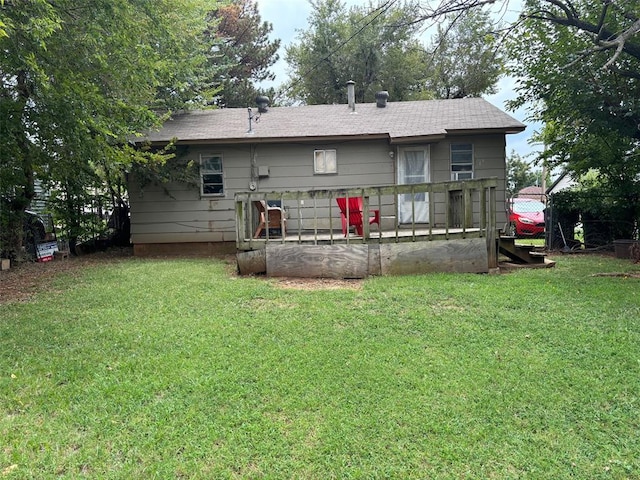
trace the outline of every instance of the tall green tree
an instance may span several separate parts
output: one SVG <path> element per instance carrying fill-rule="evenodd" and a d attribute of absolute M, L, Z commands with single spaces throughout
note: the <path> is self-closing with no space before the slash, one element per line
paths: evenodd
<path fill-rule="evenodd" d="M 497 44 L 498 38 L 492 21 L 487 11 L 479 10 L 470 10 L 454 14 L 445 15 L 443 22 L 439 23 L 428 60 L 426 83 L 427 88 L 435 93 L 437 98 L 449 98 L 478 97 L 482 95 L 495 93 L 497 82 L 503 72 L 504 60 Z"/>
<path fill-rule="evenodd" d="M 219 40 L 219 49 L 215 58 L 215 62 L 225 62 L 228 68 L 220 78 L 221 90 L 214 103 L 222 107 L 245 107 L 253 105 L 257 95 L 273 96 L 273 91 L 265 91 L 256 86 L 261 82 L 267 80 L 274 80 L 274 75 L 269 69 L 279 58 L 277 52 L 280 45 L 280 39 L 270 40 L 269 36 L 273 28 L 272 24 L 261 20 L 257 3 L 253 0 L 232 0 L 231 2 L 220 6 L 210 14 L 212 25 L 206 34 Z"/>
<path fill-rule="evenodd" d="M 511 36 L 510 53 L 515 60 L 510 71 L 519 78 L 518 95 L 512 106 L 532 105 L 532 118 L 544 122 L 547 126 L 540 139 L 546 142 L 549 160 L 562 162 L 571 159 L 576 172 L 581 174 L 593 167 L 607 169 L 610 160 L 628 149 L 640 136 L 640 107 L 637 101 L 640 96 L 640 45 L 637 33 L 616 41 L 619 32 L 632 31 L 635 23 L 640 29 L 640 19 L 633 20 L 634 8 L 627 4 L 627 9 L 619 8 L 612 2 L 573 1 L 564 8 L 541 1 L 529 1 L 523 14 L 523 20 Z M 611 43 L 617 44 L 620 49 L 604 46 Z M 635 9 L 640 8 L 640 2 L 628 2 L 637 4 Z M 620 141 L 626 145 L 619 149 Z"/>
<path fill-rule="evenodd" d="M 514 106 L 532 105 L 531 117 L 545 125 L 535 140 L 545 143 L 545 150 L 541 157 L 551 166 L 560 164 L 580 176 L 593 168 L 599 172 L 602 188 L 621 194 L 626 216 L 640 221 L 640 76 L 640 20 L 637 15 L 640 10 L 640 3 L 636 1 L 623 3 L 604 1 L 595 2 L 582 0 L 552 2 L 540 0 L 527 2 L 523 17 L 510 41 L 510 55 L 517 59 L 510 71 L 521 80 Z"/>
<path fill-rule="evenodd" d="M 4 0 L 0 5 L 0 20 L 3 26 L 0 38 L 0 249 L 3 254 L 16 258 L 20 252 L 23 213 L 35 196 L 34 182 L 36 177 L 71 204 L 66 211 L 69 226 L 74 224 L 74 212 L 80 212 L 83 198 L 91 194 L 91 187 L 106 188 L 105 184 L 116 183 L 133 162 L 159 160 L 155 155 L 134 152 L 127 144 L 129 138 L 161 122 L 161 112 L 209 102 L 215 92 L 212 79 L 217 75 L 208 58 L 213 46 L 203 33 L 206 27 L 206 13 L 215 7 L 216 3 L 191 0 L 93 0 L 89 2 L 82 0 Z"/>
<path fill-rule="evenodd" d="M 425 50 L 416 38 L 420 25 L 412 23 L 416 13 L 412 5 L 386 1 L 377 5 L 346 7 L 341 0 L 318 0 L 311 2 L 313 8 L 307 29 L 298 33 L 298 42 L 286 49 L 286 59 L 290 68 L 290 81 L 287 87 L 288 95 L 295 100 L 308 104 L 346 103 L 346 82 L 352 80 L 356 82 L 356 100 L 360 102 L 374 101 L 376 91 L 387 90 L 394 101 L 430 96 L 423 86 Z"/>
<path fill-rule="evenodd" d="M 496 40 L 488 14 L 481 11 L 461 12 L 444 17 L 431 46 L 427 50 L 419 37 L 423 28 L 419 15 L 419 4 L 415 2 L 380 1 L 377 5 L 347 7 L 339 0 L 319 0 L 312 3 L 314 9 L 309 19 L 310 28 L 300 33 L 299 42 L 287 49 L 286 57 L 291 69 L 291 78 L 288 90 L 294 99 L 306 103 L 340 103 L 345 101 L 345 83 L 350 79 L 356 81 L 356 100 L 363 102 L 374 101 L 376 91 L 387 90 L 394 101 L 434 98 L 455 98 L 492 93 L 503 68 L 502 58 L 496 49 Z"/>
<path fill-rule="evenodd" d="M 514 108 L 526 106 L 530 112 L 530 118 L 543 123 L 543 128 L 533 140 L 546 144 L 541 157 L 550 167 L 559 164 L 578 176 L 592 169 L 598 172 L 601 180 L 599 187 L 622 196 L 620 205 L 624 205 L 624 215 L 640 225 L 640 68 L 640 2 L 636 0 L 625 1 L 605 0 L 524 0 L 517 20 L 506 29 L 510 62 L 509 73 L 518 79 L 517 97 L 510 105 Z M 445 0 L 439 3 L 421 2 L 421 12 L 417 20 L 435 19 L 445 15 L 475 10 L 490 4 L 504 12 L 510 6 L 508 0 Z"/>
<path fill-rule="evenodd" d="M 506 160 L 507 170 L 507 193 L 510 195 L 514 195 L 522 189 L 526 187 L 536 185 L 538 181 L 541 177 L 540 173 L 533 170 L 531 164 L 527 162 L 513 150 Z"/>

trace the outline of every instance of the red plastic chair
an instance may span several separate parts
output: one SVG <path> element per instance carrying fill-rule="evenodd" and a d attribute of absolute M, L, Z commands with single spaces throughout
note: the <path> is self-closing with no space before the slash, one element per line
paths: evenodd
<path fill-rule="evenodd" d="M 347 198 L 343 197 L 337 197 L 336 201 L 341 211 L 342 229 L 344 236 L 346 237 L 348 233 L 349 227 L 353 226 L 357 235 L 363 236 L 363 197 L 348 197 L 348 209 L 347 206 Z M 380 229 L 380 210 L 371 210 L 372 216 L 368 217 L 369 225 L 376 223 Z M 348 214 L 348 223 L 347 220 L 347 212 Z"/>

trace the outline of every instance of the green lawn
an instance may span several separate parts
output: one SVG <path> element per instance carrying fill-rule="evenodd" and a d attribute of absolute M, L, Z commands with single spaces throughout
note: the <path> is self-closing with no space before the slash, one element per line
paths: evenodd
<path fill-rule="evenodd" d="M 30 302 L 0 305 L 0 479 L 104 478 L 443 479 L 640 479 L 640 278 L 591 275 L 597 273 L 640 270 L 630 262 L 601 257 L 562 257 L 554 269 L 530 270 L 495 276 L 450 274 L 378 278 L 363 281 L 361 289 L 283 289 L 277 280 L 235 277 L 223 261 L 200 259 L 156 260 L 133 259 L 85 269 L 82 274 L 57 279 L 52 291 Z"/>

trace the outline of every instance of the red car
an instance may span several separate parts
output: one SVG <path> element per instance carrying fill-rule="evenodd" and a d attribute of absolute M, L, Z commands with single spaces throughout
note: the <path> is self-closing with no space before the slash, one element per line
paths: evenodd
<path fill-rule="evenodd" d="M 508 201 L 508 227 L 507 234 L 512 236 L 521 237 L 543 237 L 545 229 L 545 215 L 544 213 L 545 205 L 540 201 L 528 198 L 513 198 Z"/>

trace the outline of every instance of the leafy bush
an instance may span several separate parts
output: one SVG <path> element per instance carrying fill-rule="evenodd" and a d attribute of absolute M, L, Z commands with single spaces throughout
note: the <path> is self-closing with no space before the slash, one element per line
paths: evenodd
<path fill-rule="evenodd" d="M 581 221 L 584 229 L 585 245 L 605 245 L 622 238 L 637 239 L 640 214 L 638 193 L 613 192 L 601 186 L 590 186 L 579 189 L 562 191 L 553 195 L 552 204 L 556 221 L 564 224 L 574 225 Z"/>

